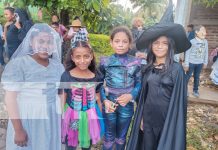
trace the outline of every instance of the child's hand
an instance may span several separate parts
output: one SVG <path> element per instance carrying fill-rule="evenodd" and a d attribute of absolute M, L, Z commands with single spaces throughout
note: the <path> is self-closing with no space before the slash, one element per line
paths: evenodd
<path fill-rule="evenodd" d="M 23 129 L 19 129 L 21 130 L 15 130 L 15 136 L 14 140 L 15 144 L 16 144 L 21 147 L 26 147 L 27 145 L 28 137 L 26 131 Z"/>
<path fill-rule="evenodd" d="M 111 113 L 115 111 L 117 106 L 119 105 L 112 102 L 109 100 L 104 100 L 104 102 L 105 108 L 108 113 Z"/>
<path fill-rule="evenodd" d="M 188 72 L 189 69 L 190 68 L 185 66 L 184 69 L 185 72 Z"/>
<path fill-rule="evenodd" d="M 127 102 L 128 104 L 130 100 L 131 101 L 133 98 L 131 94 L 125 94 L 121 95 L 121 96 L 117 98 L 118 103 L 122 106 L 126 106 Z"/>
<path fill-rule="evenodd" d="M 15 25 L 17 28 L 17 29 L 21 29 L 21 24 L 17 21 L 16 20 Z"/>

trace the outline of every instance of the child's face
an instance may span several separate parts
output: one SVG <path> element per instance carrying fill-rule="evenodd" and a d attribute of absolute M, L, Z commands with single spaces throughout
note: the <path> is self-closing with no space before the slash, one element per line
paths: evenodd
<path fill-rule="evenodd" d="M 4 10 L 4 15 L 7 21 L 13 21 L 14 17 L 14 15 L 11 11 L 7 10 Z"/>
<path fill-rule="evenodd" d="M 162 58 L 167 56 L 168 48 L 168 38 L 166 36 L 162 36 L 160 37 L 152 43 L 152 51 L 157 58 Z"/>
<path fill-rule="evenodd" d="M 80 29 L 80 27 L 73 27 L 74 32 L 78 32 Z"/>
<path fill-rule="evenodd" d="M 206 35 L 206 31 L 205 27 L 201 27 L 199 31 L 196 31 L 196 33 L 197 37 L 201 39 L 205 39 Z"/>
<path fill-rule="evenodd" d="M 55 15 L 53 15 L 52 18 L 52 22 L 58 22 L 59 20 L 57 16 Z"/>
<path fill-rule="evenodd" d="M 44 58 L 42 59 L 47 59 L 52 53 L 54 49 L 54 47 L 53 38 L 48 33 L 44 32 L 40 32 L 37 36 L 33 37 L 31 44 L 32 50 L 33 48 L 34 53 L 37 53 L 39 57 Z"/>
<path fill-rule="evenodd" d="M 140 32 L 143 28 L 143 23 L 142 22 L 138 22 L 137 28 Z"/>
<path fill-rule="evenodd" d="M 115 34 L 114 37 L 110 42 L 111 45 L 115 52 L 115 53 L 120 55 L 124 54 L 128 52 L 130 46 L 130 42 L 128 37 L 126 33 L 122 32 L 119 32 Z"/>
<path fill-rule="evenodd" d="M 77 47 L 79 48 L 75 48 L 72 53 L 71 58 L 74 63 L 75 63 L 76 67 L 77 67 L 81 70 L 87 70 L 93 58 L 93 54 L 91 53 L 89 48 L 83 47 Z"/>

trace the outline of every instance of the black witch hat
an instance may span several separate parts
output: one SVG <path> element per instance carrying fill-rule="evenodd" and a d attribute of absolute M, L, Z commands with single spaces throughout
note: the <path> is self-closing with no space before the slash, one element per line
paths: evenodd
<path fill-rule="evenodd" d="M 191 43 L 190 42 L 187 38 L 185 31 L 182 25 L 173 23 L 173 5 L 171 0 L 170 1 L 168 7 L 165 12 L 159 23 L 152 26 L 142 33 L 138 40 L 136 41 L 136 45 L 137 49 L 143 49 L 147 48 L 152 40 L 157 38 L 163 35 L 166 36 L 171 37 L 175 42 L 175 46 L 176 46 L 175 50 L 175 54 L 181 53 L 187 50 L 191 47 Z"/>

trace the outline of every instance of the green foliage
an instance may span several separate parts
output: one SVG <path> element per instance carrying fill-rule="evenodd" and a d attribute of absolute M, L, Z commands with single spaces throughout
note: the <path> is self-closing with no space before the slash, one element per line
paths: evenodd
<path fill-rule="evenodd" d="M 115 26 L 121 25 L 125 25 L 129 26 L 133 17 L 133 13 L 128 9 L 124 9 L 123 6 L 110 3 L 113 0 L 45 0 L 36 0 L 38 1 L 32 0 L 21 0 L 17 1 L 11 0 L 4 0 L 5 3 L 10 3 L 11 6 L 14 6 L 22 8 L 28 9 L 31 14 L 32 18 L 34 22 L 38 22 L 38 19 L 37 14 L 38 8 L 42 8 L 43 14 L 43 22 L 50 23 L 52 14 L 58 14 L 61 19 L 62 23 L 66 24 L 64 25 L 69 25 L 71 21 L 75 16 L 79 16 L 89 32 L 92 33 L 108 34 L 111 29 Z M 69 15 L 69 18 L 65 16 Z M 62 13 L 65 12 L 64 14 Z"/>
<path fill-rule="evenodd" d="M 99 14 L 103 9 L 109 5 L 109 0 L 45 0 L 36 0 L 38 1 L 32 0 L 21 0 L 17 1 L 11 0 L 5 0 L 3 1 L 11 3 L 14 6 L 22 8 L 26 8 L 26 6 L 30 6 L 28 5 L 40 7 L 46 9 L 49 13 L 50 18 L 52 14 L 59 14 L 63 11 L 67 11 L 71 19 L 75 17 L 75 16 L 79 16 L 84 20 L 88 22 L 89 22 L 88 27 L 95 26 L 96 22 L 98 22 Z"/>
<path fill-rule="evenodd" d="M 3 26 L 6 21 L 4 15 L 4 6 L 2 2 L 0 2 L 0 24 Z"/>
<path fill-rule="evenodd" d="M 110 40 L 109 36 L 101 34 L 89 34 L 89 37 L 90 43 L 95 53 L 96 59 L 97 57 L 97 62 L 99 62 L 100 55 L 101 56 L 108 56 L 112 54 L 113 54 L 113 50 L 111 46 L 110 45 Z"/>
<path fill-rule="evenodd" d="M 155 24 L 156 23 L 158 23 L 158 19 L 155 17 L 148 17 L 145 21 L 145 27 L 147 28 Z"/>
<path fill-rule="evenodd" d="M 156 17 L 154 18 L 160 19 L 160 16 L 161 18 L 163 14 L 168 3 L 168 0 L 129 0 L 133 3 L 133 7 L 139 7 L 139 9 L 137 13 L 137 15 L 142 17 L 146 19 L 144 20 L 147 20 L 147 18 Z"/>
<path fill-rule="evenodd" d="M 194 0 L 194 2 L 199 4 L 200 3 L 204 4 L 206 7 L 212 7 L 216 5 L 217 3 L 218 5 L 218 0 Z"/>
<path fill-rule="evenodd" d="M 129 26 L 131 25 L 131 21 L 133 17 L 133 13 L 128 9 L 125 10 L 121 5 L 110 4 L 109 7 L 104 9 L 99 15 L 99 22 L 96 23 L 96 29 L 95 31 L 91 30 L 89 31 L 96 33 L 110 34 L 109 33 L 109 31 L 114 27 L 120 25 L 124 25 Z"/>

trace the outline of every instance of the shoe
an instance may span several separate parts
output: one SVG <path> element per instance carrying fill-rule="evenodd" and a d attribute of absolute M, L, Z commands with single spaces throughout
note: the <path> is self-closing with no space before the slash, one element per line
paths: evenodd
<path fill-rule="evenodd" d="M 199 92 L 198 91 L 194 91 L 193 94 L 194 97 L 199 98 Z"/>

